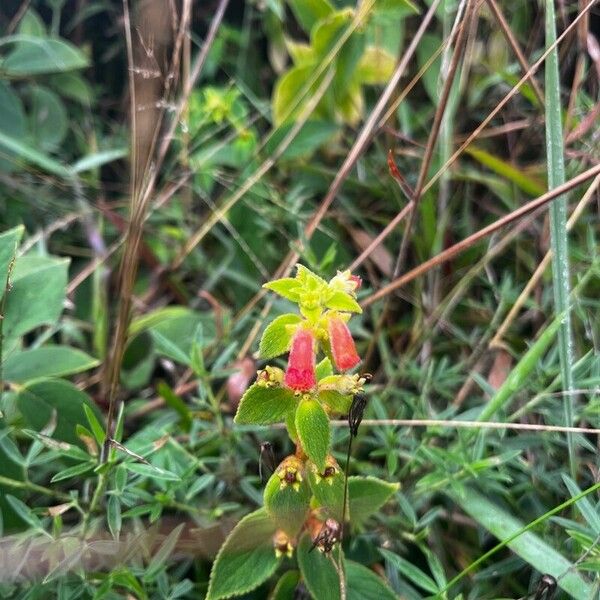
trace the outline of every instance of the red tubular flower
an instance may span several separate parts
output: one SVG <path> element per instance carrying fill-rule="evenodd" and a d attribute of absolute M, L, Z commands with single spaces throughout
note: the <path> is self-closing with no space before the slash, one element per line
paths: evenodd
<path fill-rule="evenodd" d="M 288 366 L 285 375 L 284 382 L 286 386 L 297 391 L 308 391 L 316 385 L 315 361 L 315 339 L 313 333 L 307 329 L 301 328 L 297 330 L 292 339 L 291 350 L 289 355 Z"/>
<path fill-rule="evenodd" d="M 328 324 L 328 328 L 331 350 L 337 370 L 344 371 L 351 369 L 360 362 L 360 357 L 358 356 L 352 336 L 348 327 L 344 321 L 338 317 L 331 317 Z"/>

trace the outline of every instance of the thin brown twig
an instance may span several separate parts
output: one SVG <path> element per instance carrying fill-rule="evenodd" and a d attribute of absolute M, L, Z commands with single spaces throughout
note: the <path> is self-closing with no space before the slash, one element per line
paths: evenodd
<path fill-rule="evenodd" d="M 131 32 L 131 25 L 128 0 L 123 0 L 124 22 L 128 64 L 130 95 L 131 143 L 131 176 L 130 187 L 131 217 L 128 226 L 125 241 L 125 248 L 122 258 L 119 273 L 119 289 L 121 300 L 119 306 L 113 340 L 112 351 L 109 355 L 105 366 L 106 372 L 104 383 L 104 393 L 108 398 L 108 407 L 106 423 L 106 434 L 101 456 L 101 462 L 107 462 L 110 445 L 109 441 L 113 434 L 114 420 L 120 369 L 125 347 L 131 309 L 133 286 L 137 269 L 137 259 L 142 227 L 137 218 L 138 183 L 136 174 L 137 152 L 136 102 L 134 69 L 133 46 Z"/>
<path fill-rule="evenodd" d="M 364 419 L 361 424 L 364 426 L 391 426 L 414 427 L 437 427 L 482 429 L 509 430 L 536 431 L 547 432 L 600 434 L 600 429 L 594 428 L 559 426 L 539 424 L 519 423 L 510 423 L 483 421 L 445 420 L 429 419 Z M 347 420 L 336 420 L 331 422 L 333 426 L 340 427 L 348 426 Z"/>
<path fill-rule="evenodd" d="M 455 48 L 441 92 L 421 164 L 413 198 L 414 205 L 409 215 L 403 234 L 400 247 L 393 272 L 392 279 L 396 278 L 402 270 L 410 238 L 423 193 L 423 189 L 433 157 L 433 152 L 438 139 L 443 117 L 445 113 L 456 74 L 462 59 L 468 36 L 468 25 L 472 18 L 476 18 L 474 11 L 474 0 L 468 0 L 462 20 L 463 26 L 457 29 L 457 35 Z M 381 322 L 385 321 L 387 305 L 382 312 Z"/>
<path fill-rule="evenodd" d="M 515 302 L 494 336 L 489 343 L 489 348 L 498 348 L 503 346 L 502 340 L 511 324 L 546 270 L 553 256 L 552 250 L 548 250 L 546 254 L 538 266 L 519 296 Z M 594 179 L 571 215 L 567 223 L 567 231 L 570 231 L 578 220 L 585 208 L 594 196 L 596 190 L 600 184 L 600 175 Z"/>
<path fill-rule="evenodd" d="M 392 275 L 392 279 L 396 278 L 403 268 L 409 242 L 422 196 L 423 187 L 427 177 L 440 132 L 443 118 L 446 112 L 450 95 L 458 69 L 463 57 L 469 33 L 469 23 L 476 18 L 475 5 L 475 0 L 466 0 L 463 15 L 457 14 L 456 23 L 453 32 L 456 37 L 455 47 L 441 91 L 439 101 L 436 108 L 431 129 L 421 163 L 416 185 L 413 192 L 411 207 L 402 236 L 401 242 Z M 370 364 L 376 341 L 387 318 L 390 307 L 389 297 L 384 304 L 375 326 L 373 335 L 365 356 L 365 364 Z M 450 38 L 454 37 L 451 33 Z"/>
<path fill-rule="evenodd" d="M 358 136 L 347 157 L 337 173 L 320 205 L 311 218 L 304 231 L 305 238 L 309 240 L 318 227 L 348 176 L 359 158 L 366 149 L 374 134 L 383 124 L 375 126 L 414 54 L 421 39 L 434 16 L 438 6 L 441 0 L 434 0 L 420 24 L 411 43 L 403 55 L 391 78 Z M 282 277 L 289 273 L 300 256 L 296 251 L 291 251 L 284 259 L 274 273 L 274 278 Z M 262 299 L 266 292 L 262 288 L 237 315 L 245 314 Z M 243 345 L 244 348 L 249 348 L 258 334 L 259 329 L 255 326 Z"/>
<path fill-rule="evenodd" d="M 279 158 L 293 141 L 312 113 L 329 87 L 334 75 L 335 71 L 331 69 L 323 79 L 315 93 L 307 103 L 298 119 L 270 156 L 264 160 L 260 166 L 244 182 L 241 186 L 210 215 L 199 230 L 192 235 L 172 263 L 170 268 L 175 269 L 181 265 L 187 256 L 205 237 L 216 223 L 220 222 L 227 213 L 276 163 Z"/>
<path fill-rule="evenodd" d="M 600 428 L 594 428 L 524 423 L 499 422 L 491 421 L 472 421 L 451 419 L 447 420 L 439 419 L 363 419 L 360 426 L 375 427 L 387 426 L 398 427 L 436 427 L 464 429 L 482 429 L 528 431 L 592 434 L 600 435 Z M 256 429 L 260 430 L 265 428 L 284 429 L 286 424 L 280 423 L 269 425 L 244 426 L 243 430 L 247 431 Z M 331 426 L 344 428 L 349 426 L 348 420 L 330 420 Z"/>
<path fill-rule="evenodd" d="M 410 200 L 402 209 L 370 243 L 366 249 L 353 261 L 349 268 L 352 271 L 356 270 L 368 257 L 385 239 L 389 235 L 414 207 L 414 202 Z"/>
<path fill-rule="evenodd" d="M 366 307 L 382 298 L 433 268 L 451 259 L 482 239 L 501 228 L 543 206 L 558 196 L 568 192 L 588 180 L 600 174 L 600 163 L 563 184 L 531 201 L 457 243 L 394 280 L 364 300 L 361 306 Z"/>
<path fill-rule="evenodd" d="M 31 0 L 24 0 L 15 14 L 11 20 L 5 32 L 7 36 L 11 34 L 17 26 L 27 11 L 31 3 Z"/>
<path fill-rule="evenodd" d="M 536 124 L 540 124 L 543 123 L 543 115 L 536 118 L 525 118 L 494 127 L 490 127 L 487 131 L 482 132 L 478 135 L 479 139 L 494 137 L 520 130 L 529 128 Z M 470 137 L 471 132 L 465 133 L 456 135 L 454 139 L 456 142 L 461 143 Z"/>
<path fill-rule="evenodd" d="M 449 158 L 423 188 L 423 193 L 426 193 L 447 170 L 470 144 L 502 109 L 519 91 L 522 86 L 539 68 L 548 56 L 572 30 L 591 8 L 593 4 L 593 2 L 585 8 L 563 32 L 545 51 L 540 57 L 489 114 L 453 154 Z"/>

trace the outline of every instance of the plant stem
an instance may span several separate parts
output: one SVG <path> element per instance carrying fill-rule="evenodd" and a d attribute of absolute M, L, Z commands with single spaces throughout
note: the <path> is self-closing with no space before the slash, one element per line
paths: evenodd
<path fill-rule="evenodd" d="M 58 499 L 58 500 L 70 502 L 73 499 L 67 494 L 44 487 L 28 481 L 22 481 L 16 480 L 0 475 L 0 485 L 17 489 L 34 492 Z"/>
<path fill-rule="evenodd" d="M 345 575 L 343 565 L 343 557 L 341 546 L 340 544 L 339 548 L 339 556 L 337 562 L 333 555 L 329 555 L 331 561 L 338 575 L 339 580 L 340 592 L 340 600 L 346 600 L 347 596 L 346 583 Z"/>
<path fill-rule="evenodd" d="M 0 398 L 4 390 L 3 371 L 3 363 L 4 329 L 3 327 L 6 308 L 7 297 L 11 287 L 10 280 L 14 266 L 16 253 L 16 246 L 11 260 L 8 265 L 4 291 L 0 305 Z"/>
<path fill-rule="evenodd" d="M 574 390 L 573 373 L 573 355 L 569 301 L 570 286 L 569 275 L 567 218 L 567 200 L 565 195 L 560 195 L 550 205 L 551 246 L 553 254 L 552 266 L 555 313 L 565 315 L 558 332 L 559 352 L 563 391 L 567 392 L 563 401 L 563 406 L 565 425 L 570 426 L 573 421 L 573 396 L 570 392 Z M 554 0 L 546 0 L 545 23 L 546 48 L 554 47 L 548 56 L 545 72 L 546 141 L 548 182 L 549 189 L 553 189 L 565 183 L 565 167 L 564 163 L 558 54 L 555 44 L 556 38 Z M 576 471 L 576 459 L 573 433 L 567 433 L 567 441 L 571 474 L 575 479 Z"/>
<path fill-rule="evenodd" d="M 88 510 L 84 516 L 82 528 L 82 538 L 85 538 L 92 515 L 96 511 L 104 493 L 107 483 L 107 472 L 99 473 L 98 481 L 88 508 Z"/>

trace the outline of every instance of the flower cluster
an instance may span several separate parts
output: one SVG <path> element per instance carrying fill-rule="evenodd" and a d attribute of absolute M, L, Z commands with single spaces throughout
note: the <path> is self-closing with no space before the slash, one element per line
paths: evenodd
<path fill-rule="evenodd" d="M 303 531 L 316 530 L 327 533 L 331 528 L 324 527 L 328 518 L 332 524 L 343 518 L 344 492 L 342 471 L 330 453 L 331 436 L 329 418 L 335 414 L 350 414 L 354 397 L 363 393 L 366 379 L 358 374 L 347 373 L 361 362 L 348 324 L 351 314 L 362 310 L 355 299 L 362 280 L 347 271 L 340 272 L 328 282 L 299 264 L 295 277 L 276 280 L 263 286 L 298 305 L 298 313 L 280 315 L 265 328 L 258 353 L 262 359 L 270 359 L 289 352 L 286 369 L 269 365 L 258 371 L 256 382 L 242 397 L 236 416 L 236 423 L 266 424 L 281 421 L 286 423 L 291 438 L 296 444 L 296 453 L 283 459 L 267 483 L 264 496 L 266 510 L 276 529 L 273 538 L 273 545 L 277 556 L 289 555 Z M 327 550 L 336 542 L 336 534 L 323 536 L 323 541 L 316 546 Z M 318 364 L 316 359 L 320 353 L 326 355 Z M 308 524 L 314 521 L 312 529 Z"/>
<path fill-rule="evenodd" d="M 320 346 L 329 357 L 338 371 L 345 372 L 357 366 L 360 361 L 352 336 L 347 324 L 352 312 L 362 312 L 355 299 L 357 290 L 361 287 L 361 279 L 347 271 L 340 272 L 327 283 L 299 264 L 296 278 L 286 278 L 267 283 L 265 287 L 298 304 L 301 313 L 304 318 L 286 325 L 284 335 L 289 338 L 289 357 L 284 379 L 284 384 L 289 388 L 298 392 L 309 392 L 317 386 L 316 367 L 316 356 Z"/>
<path fill-rule="evenodd" d="M 338 597 L 335 590 L 323 590 L 311 579 L 314 569 L 305 567 L 316 563 L 307 557 L 313 549 L 325 553 L 337 552 L 336 561 L 349 566 L 352 561 L 344 560 L 341 545 L 343 531 L 360 525 L 398 491 L 398 484 L 390 484 L 373 477 L 353 476 L 349 484 L 342 469 L 331 453 L 331 417 L 347 415 L 351 438 L 356 437 L 366 405 L 365 384 L 369 376 L 349 372 L 361 363 L 348 324 L 351 315 L 362 311 L 355 297 L 362 282 L 348 271 L 339 272 L 330 281 L 326 281 L 299 264 L 295 277 L 276 280 L 263 286 L 297 305 L 299 312 L 280 315 L 265 328 L 259 346 L 259 359 L 266 361 L 288 354 L 287 364 L 282 368 L 268 364 L 259 370 L 255 383 L 246 390 L 238 405 L 235 422 L 239 424 L 269 425 L 284 422 L 296 452 L 283 458 L 266 483 L 263 496 L 264 506 L 243 518 L 227 538 L 213 566 L 208 593 L 209 600 L 221 600 L 253 590 L 276 570 L 281 561 L 287 561 L 297 553 L 300 575 L 314 597 Z M 338 581 L 332 561 L 324 560 L 319 568 L 332 569 L 321 581 Z M 240 551 L 244 559 L 244 586 L 231 587 L 238 577 Z M 249 539 L 253 549 L 246 549 Z"/>

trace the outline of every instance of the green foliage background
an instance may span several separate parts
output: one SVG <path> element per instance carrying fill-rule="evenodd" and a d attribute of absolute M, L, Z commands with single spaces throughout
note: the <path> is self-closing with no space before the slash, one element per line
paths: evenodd
<path fill-rule="evenodd" d="M 210 567 L 231 526 L 261 508 L 260 442 L 269 440 L 280 458 L 294 450 L 282 430 L 233 424 L 237 398 L 227 383 L 254 328 L 288 311 L 285 301 L 256 297 L 290 250 L 324 279 L 349 266 L 408 202 L 387 167 L 389 149 L 408 185 L 415 186 L 451 52 L 439 48 L 451 35 L 460 2 L 442 0 L 395 93 L 416 82 L 374 135 L 312 237 L 305 231 L 432 2 L 404 0 L 344 1 L 304 0 L 231 1 L 157 173 L 143 153 L 146 116 L 153 126 L 164 108 L 159 141 L 163 141 L 194 58 L 198 57 L 219 3 L 194 3 L 176 71 L 169 71 L 175 36 L 170 16 L 156 23 L 151 2 L 131 5 L 134 69 L 128 63 L 122 3 L 114 0 L 8 0 L 0 6 L 0 273 L 2 328 L 0 423 L 0 598 L 203 598 L 208 591 Z M 564 426 L 566 389 L 574 426 L 599 428 L 598 220 L 597 187 L 567 233 L 543 210 L 481 241 L 390 295 L 384 322 L 382 301 L 371 305 L 351 327 L 372 378 L 367 418 L 483 421 Z M 557 598 L 591 599 L 599 593 L 600 569 L 597 434 L 548 431 L 397 425 L 362 425 L 350 465 L 351 472 L 402 484 L 376 515 L 358 519 L 345 547 L 349 598 L 367 598 L 384 588 L 390 597 L 488 599 L 528 597 L 543 571 L 559 579 Z M 598 8 L 590 6 L 589 15 L 558 47 L 556 70 L 534 75 L 543 95 L 528 81 L 485 130 L 422 197 L 415 219 L 405 270 L 414 267 L 561 182 L 549 176 L 563 160 L 566 181 L 598 163 Z M 481 3 L 445 113 L 428 176 L 434 174 L 521 78 L 522 70 L 486 1 Z M 135 300 L 119 381 L 120 407 L 107 463 L 99 459 L 106 440 L 106 366 L 117 320 L 119 263 L 132 203 L 130 180 L 157 175 L 147 212 L 134 289 Z M 260 567 L 274 575 L 244 598 L 292 599 L 299 581 L 317 600 L 321 589 L 338 597 L 335 577 L 304 533 L 296 556 L 281 567 L 266 556 Z M 551 32 L 543 17 L 551 2 L 496 1 L 530 66 L 542 55 Z M 363 277 L 360 303 L 391 280 L 406 221 L 401 222 L 355 271 Z M 490 343 L 548 249 L 569 241 L 558 271 L 548 267 L 498 343 Z M 570 282 L 572 363 L 565 363 L 563 313 L 555 304 L 553 288 Z M 553 23 L 561 36 L 584 3 L 560 3 Z M 335 458 L 343 465 L 347 430 L 336 426 L 331 440 Z M 135 129 L 128 113 L 130 73 L 138 91 Z M 566 197 L 570 214 L 592 180 Z M 547 158 L 546 141 L 554 137 L 561 157 Z M 152 101 L 142 105 L 144 85 Z M 249 380 L 261 363 L 250 364 Z M 252 359 L 256 341 L 244 353 Z M 130 152 L 132 136 L 138 164 Z"/>

